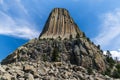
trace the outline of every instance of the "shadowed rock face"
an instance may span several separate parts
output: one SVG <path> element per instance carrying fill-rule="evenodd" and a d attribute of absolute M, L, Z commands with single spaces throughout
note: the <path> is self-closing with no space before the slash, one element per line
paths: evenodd
<path fill-rule="evenodd" d="M 105 63 L 104 59 L 105 60 L 101 50 L 96 47 L 98 46 L 96 46 L 86 39 L 87 38 L 81 37 L 83 38 L 68 40 L 61 40 L 53 39 L 55 40 L 48 39 L 44 39 L 38 40 L 40 39 L 34 39 L 30 41 L 24 45 L 20 47 L 11 54 L 4 59 L 1 63 L 2 64 L 9 64 L 24 61 L 32 62 L 33 61 L 35 62 L 40 61 L 57 62 L 64 62 L 74 64 L 80 66 L 82 66 L 86 68 L 90 68 L 95 69 L 99 71 L 105 71 L 106 67 Z"/>
<path fill-rule="evenodd" d="M 58 38 L 60 36 L 63 40 L 65 38 L 69 38 L 70 35 L 72 35 L 73 39 L 78 33 L 81 37 L 82 36 L 82 32 L 80 31 L 78 27 L 70 16 L 68 11 L 66 9 L 60 8 L 56 8 L 54 9 L 53 9 L 49 16 L 49 17 L 46 23 L 42 32 L 40 36 L 41 40 L 43 38 Z"/>

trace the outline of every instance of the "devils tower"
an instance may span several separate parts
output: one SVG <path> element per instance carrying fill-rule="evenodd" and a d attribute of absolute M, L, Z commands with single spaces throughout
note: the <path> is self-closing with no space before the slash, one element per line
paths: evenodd
<path fill-rule="evenodd" d="M 62 8 L 57 8 L 53 9 L 49 16 L 48 20 L 47 21 L 42 32 L 40 36 L 41 40 L 43 38 L 56 38 L 61 37 L 62 39 L 67 38 L 69 38 L 70 34 L 71 36 L 72 34 L 73 38 L 78 34 L 81 36 L 82 36 L 82 33 L 79 29 L 77 25 L 71 17 L 69 13 L 66 9 Z"/>
<path fill-rule="evenodd" d="M 85 36 L 85 35 L 78 27 L 70 16 L 68 11 L 66 9 L 60 8 L 56 8 L 52 10 L 49 17 L 46 22 L 42 32 L 39 37 L 38 39 L 34 39 L 29 41 L 29 42 L 24 45 L 20 47 L 11 54 L 4 59 L 1 63 L 4 64 L 8 64 L 16 62 L 25 61 L 46 61 L 50 62 L 55 61 L 60 62 L 64 62 L 77 65 L 80 66 L 87 68 L 91 67 L 89 68 L 95 69 L 101 72 L 106 70 L 104 69 L 106 69 L 104 56 L 102 50 L 98 47 L 92 42 L 91 42 L 89 38 Z M 61 39 L 63 40 L 55 39 L 59 37 L 63 38 Z M 69 38 L 72 34 L 72 39 L 69 39 Z"/>

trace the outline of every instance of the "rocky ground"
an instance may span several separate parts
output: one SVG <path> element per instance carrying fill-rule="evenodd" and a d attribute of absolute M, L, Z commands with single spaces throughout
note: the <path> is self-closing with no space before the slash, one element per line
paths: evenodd
<path fill-rule="evenodd" d="M 91 71 L 80 66 L 73 65 L 62 62 L 45 62 L 41 61 L 37 62 L 27 62 L 29 61 L 25 62 L 26 61 L 22 62 L 19 62 L 6 65 L 0 65 L 0 80 L 116 80 L 118 79 L 109 78 L 111 77 L 101 75 L 100 73 L 96 73 L 96 71 L 95 70 Z"/>

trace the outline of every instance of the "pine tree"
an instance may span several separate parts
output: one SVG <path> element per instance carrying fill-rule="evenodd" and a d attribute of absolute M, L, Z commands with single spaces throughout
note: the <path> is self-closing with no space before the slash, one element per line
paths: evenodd
<path fill-rule="evenodd" d="M 70 34 L 70 40 L 74 39 L 73 38 L 72 34 L 71 36 Z"/>

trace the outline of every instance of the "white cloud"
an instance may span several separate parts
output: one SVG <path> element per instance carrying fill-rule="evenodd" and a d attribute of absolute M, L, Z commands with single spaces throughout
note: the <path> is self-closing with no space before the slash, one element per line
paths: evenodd
<path fill-rule="evenodd" d="M 114 50 L 110 51 L 111 54 L 114 60 L 116 57 L 117 57 L 120 62 L 120 49 L 116 50 Z M 106 51 L 104 51 L 105 56 L 106 55 Z"/>
<path fill-rule="evenodd" d="M 120 48 L 119 43 L 120 45 L 120 37 L 119 39 L 120 35 L 120 9 L 115 9 L 114 11 L 107 13 L 103 14 L 101 19 L 102 23 L 99 29 L 100 31 L 98 35 L 98 37 L 97 35 L 94 39 L 95 43 L 96 43 L 101 45 L 103 49 L 108 49 L 106 48 L 111 49 L 116 49 Z M 116 45 L 113 45 L 114 44 Z"/>
<path fill-rule="evenodd" d="M 31 27 L 31 26 L 35 26 L 33 25 L 32 25 L 25 21 L 24 22 L 21 20 L 23 23 L 22 24 L 18 24 L 20 23 L 18 22 L 11 17 L 2 12 L 0 12 L 0 17 L 3 19 L 0 19 L 0 34 L 7 35 L 15 36 L 18 37 L 30 39 L 36 37 L 38 37 L 39 33 L 39 32 Z"/>
<path fill-rule="evenodd" d="M 3 4 L 1 5 L 2 9 L 1 11 L 0 9 L 0 34 L 5 35 L 13 36 L 22 38 L 31 39 L 37 37 L 38 37 L 40 32 L 37 30 L 35 24 L 34 26 L 34 22 L 31 22 L 29 16 L 27 9 L 23 6 L 25 5 L 22 5 L 21 0 L 14 0 L 14 3 L 12 4 L 8 4 L 6 3 L 2 0 L 0 0 L 0 4 Z M 15 17 L 14 14 L 12 15 L 9 14 L 9 12 L 12 8 L 14 10 L 14 5 L 16 7 L 15 9 L 19 9 L 18 10 L 20 12 L 17 12 L 17 10 L 16 11 L 19 15 L 20 16 Z"/>

